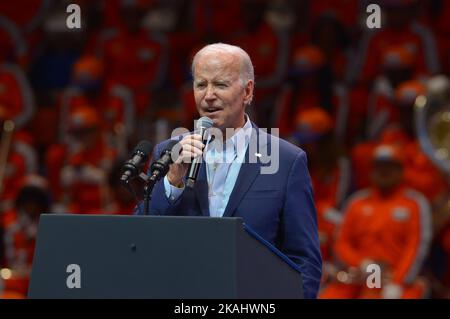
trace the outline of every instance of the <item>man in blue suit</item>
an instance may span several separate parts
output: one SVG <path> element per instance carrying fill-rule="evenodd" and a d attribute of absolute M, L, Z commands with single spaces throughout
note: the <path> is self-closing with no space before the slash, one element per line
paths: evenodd
<path fill-rule="evenodd" d="M 156 184 L 152 195 L 151 214 L 223 217 L 242 217 L 245 223 L 268 242 L 274 245 L 298 265 L 302 272 L 304 296 L 308 298 L 316 298 L 321 276 L 321 260 L 318 237 L 316 213 L 305 152 L 299 148 L 260 129 L 250 120 L 244 109 L 252 102 L 254 86 L 254 71 L 249 55 L 239 47 L 219 43 L 206 46 L 195 55 L 192 65 L 192 71 L 194 79 L 194 95 L 200 116 L 208 116 L 213 122 L 214 139 L 209 139 L 205 146 L 202 142 L 202 137 L 198 134 L 188 134 L 180 137 L 180 154 L 164 179 Z M 203 159 L 194 188 L 185 187 L 185 178 L 191 159 L 199 156 Z M 165 141 L 157 145 L 154 152 L 154 158 L 159 155 L 170 141 Z M 137 213 L 142 212 L 142 202 L 137 208 Z"/>

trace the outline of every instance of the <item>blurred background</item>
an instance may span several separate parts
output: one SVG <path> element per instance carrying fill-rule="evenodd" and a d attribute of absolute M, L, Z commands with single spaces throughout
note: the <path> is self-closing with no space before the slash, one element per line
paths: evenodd
<path fill-rule="evenodd" d="M 193 54 L 206 43 L 223 42 L 238 45 L 248 52 L 255 67 L 257 93 L 247 113 L 260 128 L 279 128 L 282 137 L 300 146 L 307 152 L 318 214 L 320 241 L 325 266 L 320 298 L 450 298 L 450 88 L 450 0 L 388 0 L 382 1 L 332 0 L 131 0 L 85 1 L 17 0 L 0 2 L 0 295 L 4 298 L 20 298 L 26 295 L 40 213 L 131 214 L 137 201 L 119 184 L 120 168 L 138 141 L 146 139 L 154 144 L 168 138 L 175 127 L 191 128 L 197 116 L 192 91 L 190 65 Z M 383 284 L 381 289 L 368 289 L 365 284 L 364 266 L 373 262 L 382 266 Z M 379 3 L 381 10 L 381 29 L 368 29 L 366 8 L 369 3 Z M 66 8 L 73 2 L 81 7 L 81 29 L 68 29 Z"/>

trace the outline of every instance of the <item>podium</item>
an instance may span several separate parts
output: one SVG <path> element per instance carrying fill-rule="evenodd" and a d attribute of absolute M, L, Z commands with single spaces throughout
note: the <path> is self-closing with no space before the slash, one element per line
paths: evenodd
<path fill-rule="evenodd" d="M 30 298 L 132 298 L 179 299 L 225 299 L 244 298 L 248 299 L 285 298 L 289 299 L 302 298 L 302 279 L 299 267 L 244 224 L 241 218 L 145 216 L 42 214 L 40 220 L 28 296 Z"/>

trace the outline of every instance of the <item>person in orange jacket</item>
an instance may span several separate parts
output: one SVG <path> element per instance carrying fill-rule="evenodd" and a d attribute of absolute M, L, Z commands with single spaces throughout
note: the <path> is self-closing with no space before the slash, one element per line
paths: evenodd
<path fill-rule="evenodd" d="M 379 132 L 376 139 L 370 140 L 355 146 L 352 151 L 352 162 L 355 173 L 357 188 L 365 187 L 369 185 L 369 181 L 365 172 L 368 170 L 370 161 L 368 155 L 378 143 L 398 144 L 402 148 L 405 155 L 404 170 L 404 176 L 405 184 L 414 189 L 422 193 L 433 203 L 448 188 L 448 184 L 439 170 L 427 156 L 420 146 L 416 133 L 416 127 L 414 115 L 414 104 L 417 97 L 426 94 L 426 88 L 420 81 L 406 81 L 399 84 L 397 88 L 392 94 L 392 105 L 378 108 L 377 112 L 374 117 L 374 121 L 377 122 Z"/>
<path fill-rule="evenodd" d="M 104 64 L 96 57 L 90 55 L 86 55 L 79 58 L 74 65 L 71 84 L 62 94 L 59 107 L 60 129 L 60 140 L 63 141 L 67 134 L 67 124 L 70 115 L 76 107 L 87 105 L 96 109 L 100 117 L 101 127 L 102 131 L 109 146 L 116 149 L 118 153 L 124 156 L 126 150 L 129 137 L 135 130 L 135 115 L 136 111 L 131 90 L 124 86 L 120 85 L 116 85 L 108 87 L 104 85 Z"/>
<path fill-rule="evenodd" d="M 14 120 L 16 127 L 23 128 L 30 120 L 34 114 L 35 108 L 34 96 L 32 92 L 28 81 L 23 71 L 18 65 L 9 63 L 0 63 L 0 106 L 2 106 L 6 112 L 5 116 L 7 119 Z"/>
<path fill-rule="evenodd" d="M 400 85 L 407 83 L 408 89 L 416 93 L 417 96 L 425 93 L 425 86 L 418 80 L 413 78 L 412 70 L 415 64 L 414 58 L 414 54 L 406 45 L 401 46 L 391 46 L 385 49 L 382 54 L 381 60 L 383 72 L 376 78 L 369 96 L 367 115 L 367 135 L 370 139 L 375 138 L 386 125 L 399 120 L 401 108 L 405 103 L 397 99 L 399 96 Z"/>
<path fill-rule="evenodd" d="M 47 182 L 43 177 L 36 175 L 28 175 L 21 180 L 21 188 L 15 200 L 14 207 L 1 215 L 1 225 L 4 231 L 3 237 L 5 254 L 3 263 L 1 266 L 7 268 L 13 276 L 4 282 L 6 288 L 21 294 L 26 295 L 35 247 L 39 217 L 43 213 L 49 213 L 51 208 L 51 200 Z"/>
<path fill-rule="evenodd" d="M 349 61 L 349 52 L 348 48 L 350 44 L 350 41 L 348 33 L 337 17 L 331 14 L 324 14 L 316 19 L 311 32 L 312 36 L 311 41 L 323 50 L 329 64 L 334 82 L 343 82 L 345 79 L 345 73 L 348 67 Z"/>
<path fill-rule="evenodd" d="M 38 169 L 38 161 L 36 152 L 33 146 L 33 138 L 26 132 L 17 128 L 14 122 L 7 117 L 8 113 L 5 107 L 0 104 L 0 156 L 1 160 L 0 165 L 0 212 L 11 209 L 14 199 L 19 191 L 21 179 L 26 175 L 36 173 Z"/>
<path fill-rule="evenodd" d="M 347 158 L 342 154 L 333 137 L 333 122 L 331 116 L 323 109 L 316 107 L 312 107 L 299 111 L 296 117 L 296 131 L 292 137 L 291 141 L 298 144 L 308 155 L 308 164 L 314 191 L 314 198 L 317 208 L 319 237 L 321 248 L 322 259 L 326 262 L 331 260 L 331 253 L 335 230 L 341 221 L 342 215 L 338 212 L 343 202 L 349 191 L 351 175 L 350 168 L 350 164 Z"/>
<path fill-rule="evenodd" d="M 280 136 L 285 137 L 293 133 L 295 126 L 295 114 L 305 109 L 318 107 L 326 109 L 332 117 L 334 122 L 336 136 L 344 138 L 345 125 L 345 121 L 340 114 L 341 111 L 348 112 L 347 91 L 341 84 L 329 82 L 329 62 L 322 49 L 315 45 L 309 44 L 299 48 L 295 51 L 289 84 L 285 85 L 281 90 L 276 104 L 274 120 L 275 124 L 280 130 Z"/>
<path fill-rule="evenodd" d="M 354 194 L 349 200 L 344 212 L 344 219 L 338 233 L 334 247 L 334 252 L 337 258 L 348 271 L 346 276 L 339 275 L 336 280 L 325 287 L 321 293 L 321 298 L 422 298 L 426 293 L 426 283 L 417 278 L 427 253 L 432 236 L 430 209 L 428 202 L 424 196 L 418 192 L 403 186 L 403 171 L 404 155 L 396 145 L 382 144 L 375 148 L 372 159 L 371 186 Z M 367 267 L 372 264 L 378 265 L 381 269 L 380 276 L 381 287 L 370 288 L 365 278 L 370 272 Z"/>
<path fill-rule="evenodd" d="M 238 29 L 242 26 L 242 19 L 239 18 L 244 10 L 243 5 L 248 2 L 260 3 L 260 7 L 264 5 L 264 1 L 246 0 L 238 0 L 226 2 L 219 0 L 194 0 L 191 5 L 194 31 L 201 38 L 208 41 L 214 40 L 214 38 L 223 39 L 230 36 Z M 230 27 L 230 21 L 233 21 L 233 27 Z"/>
<path fill-rule="evenodd" d="M 93 109 L 86 107 L 79 107 L 71 116 L 69 124 L 69 128 L 76 144 L 72 151 L 67 154 L 66 160 L 66 164 L 61 171 L 61 183 L 65 189 L 69 199 L 71 210 L 82 213 L 90 213 L 101 212 L 108 201 L 107 173 L 111 167 L 116 157 L 116 151 L 106 145 L 100 130 L 100 123 L 98 113 Z"/>
<path fill-rule="evenodd" d="M 58 144 L 51 147 L 48 152 L 46 160 L 49 178 L 54 193 L 58 201 L 69 206 L 65 209 L 72 212 L 85 213 L 102 212 L 103 208 L 108 202 L 108 191 L 106 175 L 116 157 L 116 151 L 106 145 L 101 134 L 99 115 L 93 108 L 86 106 L 79 106 L 71 113 L 68 125 L 71 139 L 64 144 Z"/>
<path fill-rule="evenodd" d="M 142 27 L 142 20 L 145 13 L 145 4 L 135 3 L 126 1 L 121 3 L 121 21 L 120 25 L 113 29 L 106 30 L 99 37 L 97 44 L 97 54 L 104 64 L 108 66 L 105 70 L 105 84 L 107 88 L 116 85 L 122 85 L 127 87 L 133 92 L 134 100 L 138 114 L 142 115 L 150 103 L 151 96 L 150 90 L 159 88 L 162 84 L 167 76 L 168 64 L 168 45 L 166 37 L 162 34 L 156 34 L 147 30 Z"/>
<path fill-rule="evenodd" d="M 335 1 L 331 0 L 323 0 L 319 1 L 310 1 L 309 8 L 311 20 L 314 20 L 324 15 L 331 15 L 347 28 L 352 29 L 358 22 L 358 15 L 361 6 L 360 1 L 354 0 Z"/>
<path fill-rule="evenodd" d="M 438 57 L 438 53 L 434 36 L 427 27 L 419 24 L 414 20 L 415 0 L 385 0 L 381 3 L 386 19 L 385 25 L 374 33 L 369 31 L 361 41 L 362 44 L 356 57 L 355 61 L 351 66 L 348 73 L 348 81 L 352 83 L 358 82 L 367 83 L 371 83 L 380 72 L 379 67 L 383 51 L 390 46 L 407 46 L 414 53 L 415 59 L 414 63 L 413 76 L 428 75 L 437 74 L 440 70 L 440 66 Z"/>
<path fill-rule="evenodd" d="M 243 25 L 242 29 L 232 36 L 229 37 L 226 42 L 239 46 L 247 52 L 252 58 L 256 76 L 258 77 L 258 86 L 255 87 L 255 98 L 258 102 L 258 110 L 255 114 L 257 121 L 261 127 L 271 127 L 272 124 L 273 106 L 279 87 L 284 79 L 287 71 L 289 55 L 289 49 L 290 41 L 288 31 L 281 28 L 276 28 L 273 22 L 271 23 L 267 17 L 269 2 L 258 0 L 242 0 L 243 9 L 241 9 Z M 254 110 L 249 109 L 251 113 Z"/>
<path fill-rule="evenodd" d="M 434 14 L 428 14 L 431 23 L 433 28 L 436 35 L 438 47 L 440 54 L 442 69 L 442 74 L 450 74 L 450 41 L 447 40 L 450 34 L 450 2 L 441 0 L 443 1 L 439 1 L 438 5 L 434 4 Z M 428 4 L 431 8 L 433 6 L 433 2 L 424 2 L 424 7 Z"/>
<path fill-rule="evenodd" d="M 42 43 L 42 27 L 45 23 L 51 8 L 52 2 L 47 0 L 28 0 L 22 4 L 26 4 L 26 10 L 18 10 L 18 3 L 13 1 L 0 1 L 0 62 L 5 56 L 7 60 L 18 64 L 26 70 L 35 47 Z"/>
<path fill-rule="evenodd" d="M 0 17 L 0 63 L 7 61 L 18 63 L 23 65 L 26 60 L 27 46 L 26 42 L 19 28 L 16 23 L 7 17 L 2 14 Z M 15 10 L 18 11 L 29 11 L 27 10 Z"/>

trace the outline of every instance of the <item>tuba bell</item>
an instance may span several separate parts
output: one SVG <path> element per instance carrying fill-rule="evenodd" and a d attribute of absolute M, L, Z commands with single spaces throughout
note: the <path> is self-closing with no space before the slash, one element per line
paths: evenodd
<path fill-rule="evenodd" d="M 421 95 L 416 98 L 415 103 L 415 124 L 419 142 L 422 149 L 427 156 L 434 164 L 442 172 L 450 179 L 450 82 L 446 76 L 439 75 L 430 79 L 427 84 L 427 91 L 426 95 Z"/>

